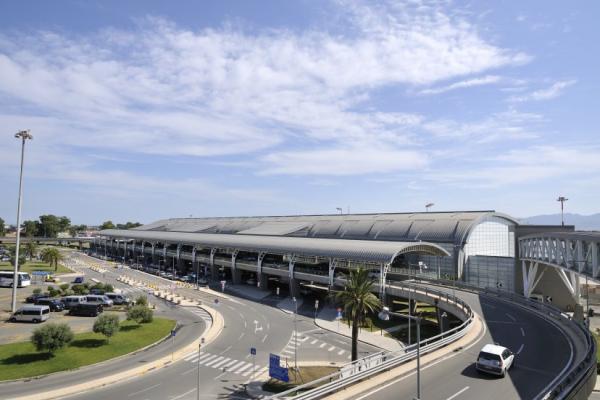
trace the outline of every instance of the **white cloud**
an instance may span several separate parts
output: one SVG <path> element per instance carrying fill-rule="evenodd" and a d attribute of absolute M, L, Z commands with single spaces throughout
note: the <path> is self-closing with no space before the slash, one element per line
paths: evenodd
<path fill-rule="evenodd" d="M 375 90 L 399 85 L 420 86 L 481 73 L 502 67 L 522 64 L 530 59 L 528 55 L 499 47 L 486 41 L 471 23 L 440 6 L 385 5 L 380 7 L 351 2 L 339 5 L 347 30 L 339 34 L 317 29 L 297 33 L 280 29 L 250 33 L 228 27 L 190 31 L 160 18 L 147 18 L 134 30 L 107 29 L 94 35 L 74 37 L 52 32 L 0 37 L 0 103 L 12 105 L 0 119 L 4 123 L 17 119 L 26 121 L 22 126 L 36 125 L 36 118 L 52 123 L 34 127 L 42 143 L 60 152 L 62 146 L 76 147 L 84 152 L 88 150 L 174 156 L 184 155 L 198 157 L 236 155 L 263 160 L 254 164 L 268 171 L 299 173 L 300 169 L 285 166 L 278 153 L 283 146 L 285 154 L 307 156 L 295 147 L 311 147 L 324 154 L 337 155 L 345 145 L 354 148 L 365 143 L 372 148 L 386 147 L 383 160 L 371 155 L 365 158 L 361 170 L 376 172 L 404 168 L 404 162 L 392 159 L 397 155 L 411 155 L 407 148 L 419 144 L 414 130 L 425 120 L 420 114 L 363 109 Z M 477 79 L 494 80 L 492 75 L 455 84 L 465 86 L 478 84 Z M 355 167 L 344 166 L 343 171 L 361 173 Z M 335 175 L 336 168 L 321 168 L 319 174 L 329 170 Z"/>
<path fill-rule="evenodd" d="M 574 80 L 564 80 L 556 82 L 549 87 L 544 89 L 540 89 L 524 95 L 520 96 L 514 96 L 509 98 L 509 101 L 517 102 L 534 101 L 541 101 L 553 99 L 559 97 L 563 93 L 565 89 L 573 85 L 578 81 Z"/>
<path fill-rule="evenodd" d="M 493 75 L 488 75 L 479 78 L 475 78 L 461 81 L 453 83 L 449 85 L 433 88 L 422 90 L 418 93 L 427 95 L 432 94 L 439 94 L 458 89 L 467 88 L 478 86 L 487 85 L 500 82 L 501 77 Z"/>

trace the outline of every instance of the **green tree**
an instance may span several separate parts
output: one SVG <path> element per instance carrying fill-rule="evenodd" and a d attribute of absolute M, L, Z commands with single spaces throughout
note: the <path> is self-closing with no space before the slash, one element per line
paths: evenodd
<path fill-rule="evenodd" d="M 61 223 L 58 217 L 54 215 L 43 215 L 39 217 L 40 223 L 38 230 L 38 234 L 42 235 L 45 237 L 56 238 L 61 230 Z"/>
<path fill-rule="evenodd" d="M 83 232 L 87 230 L 87 225 L 82 225 L 84 224 L 80 225 L 73 225 L 69 227 L 69 233 L 71 237 L 75 237 L 81 232 Z"/>
<path fill-rule="evenodd" d="M 69 227 L 71 226 L 71 222 L 69 218 L 65 216 L 61 216 L 63 217 L 58 217 L 59 234 L 60 233 L 68 231 Z"/>
<path fill-rule="evenodd" d="M 35 242 L 31 241 L 30 241 L 26 243 L 25 247 L 25 251 L 24 251 L 28 258 L 31 260 L 37 255 L 37 245 Z"/>
<path fill-rule="evenodd" d="M 142 323 L 147 323 L 152 322 L 153 318 L 153 312 L 147 306 L 141 305 L 135 305 L 127 310 L 127 319 L 132 320 L 139 324 Z"/>
<path fill-rule="evenodd" d="M 25 264 L 26 260 L 26 256 L 24 250 L 22 246 L 20 246 L 19 253 L 19 268 Z M 16 255 L 16 246 L 14 246 L 10 248 L 10 262 L 13 267 L 15 265 Z"/>
<path fill-rule="evenodd" d="M 102 334 L 102 335 L 106 336 L 107 343 L 113 335 L 118 332 L 119 328 L 119 317 L 114 314 L 103 314 L 96 318 L 93 327 L 93 332 Z"/>
<path fill-rule="evenodd" d="M 53 265 L 56 272 L 58 268 L 58 263 L 64 259 L 63 255 L 58 249 L 51 247 L 47 247 L 42 250 L 41 255 L 43 261 L 48 263 L 51 268 Z"/>
<path fill-rule="evenodd" d="M 29 220 L 25 221 L 24 221 L 22 225 L 23 229 L 23 235 L 27 237 L 34 237 L 38 235 L 38 231 L 40 224 L 38 221 Z"/>
<path fill-rule="evenodd" d="M 143 295 L 139 295 L 135 300 L 135 305 L 137 305 L 148 306 L 148 302 L 147 297 Z"/>
<path fill-rule="evenodd" d="M 335 294 L 335 299 L 342 304 L 346 317 L 351 321 L 352 341 L 352 352 L 351 350 L 352 361 L 356 361 L 358 354 L 358 335 L 360 323 L 365 317 L 368 312 L 373 312 L 381 308 L 381 301 L 372 293 L 373 287 L 373 282 L 368 275 L 368 270 L 361 268 L 351 271 L 344 290 L 340 291 Z"/>
<path fill-rule="evenodd" d="M 70 327 L 65 323 L 55 324 L 57 323 L 49 323 L 44 326 L 33 331 L 31 338 L 32 344 L 36 347 L 37 351 L 45 351 L 51 354 L 64 347 L 72 341 L 74 337 L 73 333 Z"/>
<path fill-rule="evenodd" d="M 1 237 L 5 236 L 6 232 L 5 227 L 5 222 L 1 217 L 0 219 L 0 237 Z"/>
<path fill-rule="evenodd" d="M 115 227 L 114 223 L 110 220 L 103 222 L 101 226 L 100 225 L 100 230 L 113 229 L 115 229 Z"/>

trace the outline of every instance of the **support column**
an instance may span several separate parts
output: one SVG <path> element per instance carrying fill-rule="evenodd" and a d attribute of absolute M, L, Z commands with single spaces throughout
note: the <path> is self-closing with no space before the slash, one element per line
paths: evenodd
<path fill-rule="evenodd" d="M 294 255 L 290 255 L 290 260 L 288 265 L 289 277 L 289 283 L 290 297 L 294 297 L 298 296 L 299 292 L 299 286 L 296 282 L 294 275 L 294 268 L 295 264 Z"/>
<path fill-rule="evenodd" d="M 257 279 L 258 287 L 262 290 L 267 290 L 268 286 L 268 280 L 266 276 L 262 273 L 262 263 L 265 256 L 265 253 L 261 252 L 262 253 L 258 253 L 257 262 Z"/>
<path fill-rule="evenodd" d="M 533 292 L 533 291 L 541 279 L 545 272 L 544 270 L 536 277 L 538 269 L 539 264 L 535 263 L 529 262 L 529 268 L 526 261 L 522 261 L 523 287 L 523 295 L 527 298 L 529 298 Z"/>
<path fill-rule="evenodd" d="M 180 275 L 182 272 L 182 267 L 181 252 L 182 244 L 178 244 L 177 246 L 176 255 L 176 270 Z"/>
<path fill-rule="evenodd" d="M 196 275 L 196 284 L 198 283 L 199 277 L 199 264 L 196 259 L 196 252 L 197 250 L 195 246 L 192 249 L 192 269 L 193 271 Z"/>
<path fill-rule="evenodd" d="M 142 259 L 141 265 L 144 266 L 145 266 L 145 254 L 144 247 L 145 241 L 143 240 L 142 239 L 141 244 L 140 255 Z M 139 257 L 136 257 L 136 263 L 139 263 Z"/>
<path fill-rule="evenodd" d="M 335 280 L 335 275 L 336 261 L 334 258 L 330 258 L 329 261 L 329 270 L 328 268 L 329 282 L 330 290 L 333 288 Z"/>
<path fill-rule="evenodd" d="M 238 271 L 236 267 L 236 258 L 239 252 L 239 250 L 234 250 L 234 251 L 231 256 L 231 264 L 232 282 L 235 286 L 236 285 L 241 283 L 241 271 Z"/>
<path fill-rule="evenodd" d="M 219 280 L 220 278 L 216 267 L 214 263 L 214 257 L 216 253 L 217 249 L 215 248 L 211 248 L 210 256 L 209 261 L 210 259 L 211 277 L 214 280 Z"/>
<path fill-rule="evenodd" d="M 151 251 L 152 265 L 155 266 L 157 261 L 156 250 L 156 242 L 151 242 Z"/>

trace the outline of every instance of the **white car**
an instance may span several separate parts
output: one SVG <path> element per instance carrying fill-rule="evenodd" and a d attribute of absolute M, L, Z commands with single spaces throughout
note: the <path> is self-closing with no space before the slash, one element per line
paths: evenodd
<path fill-rule="evenodd" d="M 476 369 L 483 372 L 498 375 L 504 377 L 506 373 L 514 364 L 515 355 L 508 349 L 502 346 L 491 344 L 486 344 L 479 353 L 476 363 Z"/>

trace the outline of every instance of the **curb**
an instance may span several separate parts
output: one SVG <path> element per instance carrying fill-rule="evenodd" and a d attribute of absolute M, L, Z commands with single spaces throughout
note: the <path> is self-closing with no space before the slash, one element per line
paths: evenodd
<path fill-rule="evenodd" d="M 314 325 L 326 331 L 341 335 L 348 338 L 352 338 L 349 336 L 335 330 L 319 325 L 316 320 L 313 320 Z M 378 345 L 367 342 L 359 338 L 358 341 L 364 344 L 370 345 L 370 346 L 378 348 L 385 351 L 391 351 Z"/>
<path fill-rule="evenodd" d="M 209 307 L 203 305 L 198 307 L 203 309 L 210 314 L 213 321 L 211 326 L 204 334 L 185 347 L 179 349 L 173 353 L 173 356 L 169 355 L 153 361 L 145 365 L 130 369 L 124 372 L 96 379 L 92 381 L 50 391 L 13 398 L 13 400 L 47 400 L 59 398 L 77 393 L 85 392 L 93 389 L 129 379 L 163 368 L 170 365 L 186 356 L 192 351 L 197 349 L 202 337 L 205 337 L 205 346 L 215 340 L 221 332 L 224 326 L 224 320 L 220 313 Z"/>

